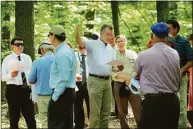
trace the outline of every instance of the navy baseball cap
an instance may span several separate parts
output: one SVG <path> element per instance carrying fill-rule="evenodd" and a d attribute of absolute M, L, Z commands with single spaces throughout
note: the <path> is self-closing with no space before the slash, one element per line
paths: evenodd
<path fill-rule="evenodd" d="M 168 36 L 169 30 L 166 24 L 167 23 L 161 22 L 157 23 L 156 23 L 151 26 L 151 29 L 153 33 L 157 36 L 161 38 L 164 38 Z"/>

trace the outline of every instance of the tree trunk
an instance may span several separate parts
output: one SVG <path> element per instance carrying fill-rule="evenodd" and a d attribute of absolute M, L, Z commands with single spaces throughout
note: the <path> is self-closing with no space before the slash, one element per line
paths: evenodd
<path fill-rule="evenodd" d="M 111 1 L 112 16 L 112 17 L 114 29 L 114 33 L 116 37 L 117 36 L 120 34 L 119 27 L 119 22 L 118 9 L 118 1 Z"/>
<path fill-rule="evenodd" d="M 168 20 L 169 16 L 169 6 L 168 1 L 156 1 L 157 16 L 157 22 L 166 22 Z"/>
<path fill-rule="evenodd" d="M 1 44 L 2 42 L 1 48 L 2 52 L 9 51 L 10 49 L 9 42 L 10 44 L 10 31 L 8 25 L 4 24 L 6 25 L 2 26 L 2 34 L 1 32 L 2 39 Z M 2 82 L 1 80 L 1 101 L 5 101 L 5 92 L 6 82 Z M 3 19 L 2 23 L 3 22 L 10 24 L 10 11 L 6 11 L 7 12 L 3 15 Z M 6 10 L 10 8 L 9 2 L 7 2 L 2 9 L 3 11 L 3 9 Z"/>
<path fill-rule="evenodd" d="M 87 31 L 84 32 L 84 36 L 88 38 L 91 38 L 92 32 L 93 31 L 89 31 L 92 30 L 94 28 L 94 24 L 90 23 L 89 22 L 89 21 L 93 21 L 95 18 L 96 10 L 95 9 L 93 10 L 88 10 L 86 13 L 85 17 L 87 21 L 86 28 L 89 30 Z"/>
<path fill-rule="evenodd" d="M 16 1 L 15 4 L 15 33 L 17 36 L 21 36 L 23 38 L 25 47 L 23 52 L 31 56 L 32 60 L 34 60 L 34 2 L 32 1 Z"/>

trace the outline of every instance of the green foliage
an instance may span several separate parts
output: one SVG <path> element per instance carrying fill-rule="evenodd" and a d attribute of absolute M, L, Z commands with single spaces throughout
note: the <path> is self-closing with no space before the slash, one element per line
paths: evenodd
<path fill-rule="evenodd" d="M 74 48 L 77 47 L 75 40 L 75 26 L 82 21 L 84 25 L 83 29 L 87 32 L 86 24 L 91 23 L 95 26 L 93 29 L 88 31 L 93 31 L 99 32 L 101 25 L 107 23 L 112 25 L 112 20 L 111 7 L 110 2 L 100 2 L 70 1 L 66 2 L 60 1 L 39 1 L 34 4 L 35 36 L 35 41 L 34 41 L 36 52 L 39 44 L 42 40 L 46 40 L 51 26 L 55 24 L 60 24 L 64 26 L 67 34 L 67 41 L 71 43 Z M 151 32 L 150 29 L 151 25 L 157 21 L 156 5 L 155 1 L 144 2 L 134 1 L 126 1 L 122 2 L 119 2 L 120 17 L 119 18 L 120 33 L 126 35 L 128 42 L 128 48 L 134 49 L 138 52 L 142 50 L 146 49 L 145 43 L 150 37 Z M 182 2 L 170 2 L 170 18 L 174 17 L 178 20 L 181 25 L 181 29 L 180 34 L 186 36 L 192 33 L 192 5 L 187 0 Z M 7 25 L 9 26 L 11 33 L 11 38 L 13 37 L 15 29 L 14 12 L 14 2 L 6 2 L 4 1 L 1 8 L 2 12 L 2 26 Z M 90 10 L 96 10 L 95 20 L 87 21 L 85 17 L 86 13 Z M 10 51 L 5 44 L 7 43 L 2 42 L 2 52 L 3 58 L 6 53 Z M 8 22 L 3 20 L 4 15 L 8 11 L 11 17 L 10 22 Z M 35 56 L 38 57 L 37 53 Z"/>

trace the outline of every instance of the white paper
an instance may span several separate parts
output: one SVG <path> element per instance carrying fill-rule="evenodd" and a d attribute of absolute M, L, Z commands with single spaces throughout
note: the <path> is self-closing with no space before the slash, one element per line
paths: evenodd
<path fill-rule="evenodd" d="M 75 88 L 75 92 L 79 91 L 78 87 L 76 85 Z"/>
<path fill-rule="evenodd" d="M 123 62 L 120 60 L 115 60 L 111 61 L 107 63 L 108 65 L 117 66 L 123 65 Z"/>
<path fill-rule="evenodd" d="M 36 93 L 35 85 L 33 84 L 31 84 L 31 90 L 32 90 L 31 94 L 31 98 L 33 102 L 37 102 L 37 99 L 38 95 Z"/>
<path fill-rule="evenodd" d="M 9 63 L 9 65 L 11 72 L 14 71 L 19 71 L 20 67 L 21 67 L 19 61 L 15 60 L 10 60 Z"/>
<path fill-rule="evenodd" d="M 14 71 L 24 72 L 29 71 L 29 69 L 25 64 L 20 61 L 16 60 L 10 60 L 8 66 L 9 64 L 9 67 L 12 73 Z"/>

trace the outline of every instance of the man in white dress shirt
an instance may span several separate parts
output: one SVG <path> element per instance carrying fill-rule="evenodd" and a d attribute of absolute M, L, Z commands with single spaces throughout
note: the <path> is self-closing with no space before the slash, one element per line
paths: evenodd
<path fill-rule="evenodd" d="M 76 80 L 76 86 L 77 86 L 79 90 L 76 93 L 76 97 L 74 106 L 75 124 L 75 128 L 73 129 L 83 129 L 85 125 L 86 127 L 85 118 L 85 114 L 83 106 L 84 99 L 85 101 L 87 112 L 88 120 L 89 118 L 90 109 L 89 106 L 89 98 L 87 86 L 88 69 L 87 62 L 87 52 L 85 48 L 80 48 L 79 46 L 79 51 L 77 52 L 75 52 L 76 57 L 79 63 L 76 64 L 78 64 Z"/>
<path fill-rule="evenodd" d="M 31 99 L 30 98 L 31 90 L 29 86 L 28 85 L 27 79 L 32 63 L 31 57 L 30 56 L 23 53 L 22 54 L 24 47 L 23 38 L 17 36 L 12 39 L 11 43 L 11 47 L 13 52 L 9 55 L 4 58 L 2 65 L 2 81 L 6 81 L 6 88 L 5 95 L 8 105 L 9 116 L 10 126 L 11 129 L 18 129 L 18 124 L 20 117 L 20 110 L 21 112 L 24 117 L 27 124 L 28 129 L 36 129 L 36 125 L 34 109 L 34 105 Z"/>

